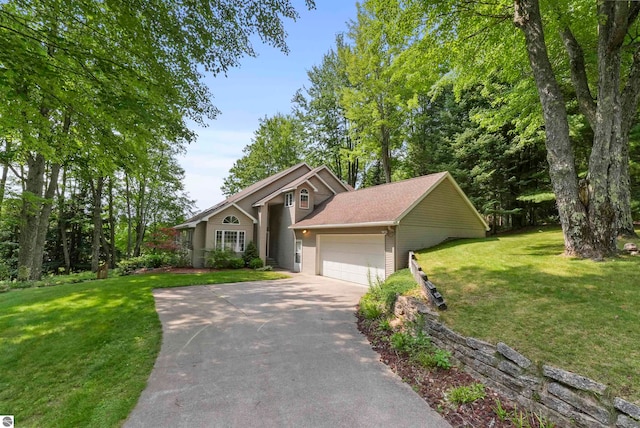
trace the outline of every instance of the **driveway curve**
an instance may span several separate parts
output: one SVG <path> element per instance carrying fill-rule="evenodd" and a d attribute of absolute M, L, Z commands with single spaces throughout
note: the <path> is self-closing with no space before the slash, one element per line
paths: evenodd
<path fill-rule="evenodd" d="M 163 328 L 163 344 L 146 388 L 124 427 L 361 427 L 384 426 L 417 427 L 451 427 L 407 385 L 384 365 L 357 329 L 354 313 L 355 306 L 366 287 L 317 276 L 295 275 L 291 279 L 154 290 L 156 306 Z"/>

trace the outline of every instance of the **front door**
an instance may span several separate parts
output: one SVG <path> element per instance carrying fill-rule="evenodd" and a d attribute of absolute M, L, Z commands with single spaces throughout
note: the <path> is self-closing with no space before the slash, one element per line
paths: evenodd
<path fill-rule="evenodd" d="M 294 267 L 294 272 L 300 272 L 301 270 L 302 248 L 302 240 L 296 240 L 295 243 Z"/>

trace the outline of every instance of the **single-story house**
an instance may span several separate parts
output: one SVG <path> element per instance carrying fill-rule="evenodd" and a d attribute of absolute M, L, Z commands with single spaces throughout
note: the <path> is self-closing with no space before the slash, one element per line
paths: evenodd
<path fill-rule="evenodd" d="M 407 266 L 408 252 L 433 246 L 447 239 L 484 237 L 489 227 L 448 172 L 444 172 L 357 190 L 343 183 L 325 166 L 311 168 L 304 162 L 252 185 L 175 227 L 182 232 L 183 239 L 190 251 L 193 267 L 203 267 L 208 251 L 218 248 L 230 248 L 241 254 L 250 240 L 255 243 L 263 260 L 292 271 L 325 276 L 368 285 L 377 278 L 384 279 L 397 270 Z"/>

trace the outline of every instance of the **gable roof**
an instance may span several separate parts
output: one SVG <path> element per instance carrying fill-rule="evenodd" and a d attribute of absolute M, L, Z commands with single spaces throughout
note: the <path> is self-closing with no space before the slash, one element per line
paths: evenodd
<path fill-rule="evenodd" d="M 293 229 L 336 228 L 363 226 L 394 226 L 445 179 L 450 180 L 456 190 L 477 216 L 484 226 L 489 229 L 486 223 L 448 172 L 443 172 L 376 186 L 353 191 L 337 194 L 318 206 L 309 216 L 289 227 Z"/>
<path fill-rule="evenodd" d="M 293 191 L 306 182 L 316 193 L 318 190 L 310 181 L 311 178 L 315 176 L 319 180 L 334 194 L 338 193 L 318 174 L 321 170 L 325 170 L 335 178 L 338 183 L 347 191 L 352 191 L 353 189 L 336 177 L 334 173 L 325 166 L 317 167 L 276 191 L 253 204 L 254 207 L 262 206 L 280 194 Z"/>
<path fill-rule="evenodd" d="M 274 182 L 292 172 L 303 167 L 311 171 L 311 167 L 304 162 L 302 162 L 257 182 L 238 192 L 230 196 L 223 201 L 201 212 L 190 218 L 183 223 L 173 227 L 178 229 L 195 227 L 197 223 L 208 220 L 209 218 L 230 206 L 236 202 L 249 196 L 264 187 Z M 242 212 L 252 219 L 254 223 L 258 221 L 244 211 Z"/>

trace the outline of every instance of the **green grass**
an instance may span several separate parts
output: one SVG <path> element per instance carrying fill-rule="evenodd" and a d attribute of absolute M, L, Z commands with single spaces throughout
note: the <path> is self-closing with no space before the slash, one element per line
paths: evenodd
<path fill-rule="evenodd" d="M 416 287 L 416 282 L 408 269 L 404 269 L 393 274 L 383 282 L 378 282 L 371 284 L 369 290 L 361 299 L 359 305 L 359 309 L 363 316 L 368 319 L 374 319 L 391 312 L 397 296 L 408 292 Z"/>
<path fill-rule="evenodd" d="M 564 257 L 562 233 L 556 228 L 479 240 L 462 240 L 450 242 L 417 254 L 419 263 L 447 300 L 448 310 L 441 312 L 441 320 L 458 332 L 492 342 L 503 341 L 533 360 L 573 371 L 608 385 L 614 394 L 640 403 L 640 283 L 637 276 L 640 271 L 640 257 L 625 256 L 601 262 Z"/>
<path fill-rule="evenodd" d="M 12 291 L 0 295 L 0 414 L 13 414 L 18 427 L 119 427 L 132 409 L 145 386 L 160 348 L 161 338 L 161 325 L 155 310 L 152 288 L 158 288 L 282 278 L 287 276 L 279 273 L 240 270 L 198 274 L 151 274 L 111 278 L 104 280 Z"/>

